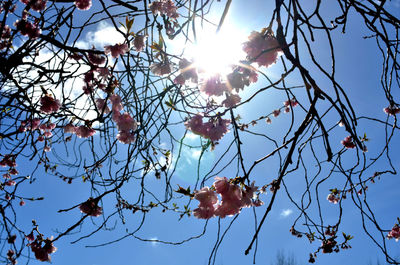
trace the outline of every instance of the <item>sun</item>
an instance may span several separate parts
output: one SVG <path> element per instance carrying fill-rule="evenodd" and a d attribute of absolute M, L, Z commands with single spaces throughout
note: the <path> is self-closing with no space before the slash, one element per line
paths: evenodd
<path fill-rule="evenodd" d="M 186 52 L 187 56 L 192 58 L 194 64 L 193 66 L 197 68 L 199 72 L 207 76 L 212 76 L 217 74 L 226 75 L 232 72 L 232 66 L 237 65 L 240 61 L 244 59 L 246 55 L 242 49 L 242 43 L 246 41 L 246 34 L 240 34 L 240 30 L 230 27 L 224 27 L 221 31 L 217 32 L 211 29 L 205 30 L 204 28 L 197 36 L 197 42 L 188 48 Z"/>

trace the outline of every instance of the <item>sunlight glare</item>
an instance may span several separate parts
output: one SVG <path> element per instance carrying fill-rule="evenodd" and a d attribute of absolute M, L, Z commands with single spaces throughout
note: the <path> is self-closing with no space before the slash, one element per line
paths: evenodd
<path fill-rule="evenodd" d="M 215 33 L 215 30 L 204 30 L 198 34 L 197 43 L 187 50 L 187 55 L 193 58 L 195 67 L 197 67 L 201 73 L 202 72 L 207 75 L 213 75 L 218 74 L 225 75 L 231 72 L 232 70 L 231 66 L 239 63 L 239 61 L 245 59 L 245 54 L 242 48 L 242 43 L 246 41 L 246 35 L 240 34 L 237 29 L 229 28 L 224 28 L 219 33 Z"/>

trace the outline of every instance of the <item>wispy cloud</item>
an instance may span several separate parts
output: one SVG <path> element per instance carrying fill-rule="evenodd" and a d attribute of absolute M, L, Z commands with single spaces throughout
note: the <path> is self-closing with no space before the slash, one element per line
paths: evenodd
<path fill-rule="evenodd" d="M 280 214 L 281 219 L 282 218 L 285 218 L 292 214 L 293 212 L 293 210 L 289 209 L 283 209 Z"/>

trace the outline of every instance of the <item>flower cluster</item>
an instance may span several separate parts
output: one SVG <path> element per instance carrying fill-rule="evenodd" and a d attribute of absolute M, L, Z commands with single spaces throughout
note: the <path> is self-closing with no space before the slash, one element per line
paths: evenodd
<path fill-rule="evenodd" d="M 189 80 L 194 83 L 197 83 L 198 81 L 198 77 L 196 69 L 191 62 L 184 58 L 180 60 L 179 63 L 180 74 L 174 79 L 174 83 L 177 84 L 184 85 L 187 80 Z"/>
<path fill-rule="evenodd" d="M 104 46 L 105 54 L 107 54 L 111 53 L 111 56 L 114 58 L 116 58 L 121 55 L 121 56 L 125 54 L 129 49 L 128 45 L 125 43 L 121 44 L 119 44 Z"/>
<path fill-rule="evenodd" d="M 276 62 L 278 56 L 281 51 L 279 44 L 275 37 L 269 31 L 265 32 L 259 32 L 253 31 L 248 38 L 250 41 L 245 42 L 243 46 L 243 50 L 247 53 L 248 60 L 256 62 L 260 66 L 264 66 L 268 67 Z"/>
<path fill-rule="evenodd" d="M 208 122 L 203 123 L 203 116 L 200 114 L 196 114 L 198 115 L 193 116 L 189 121 L 185 122 L 185 126 L 194 133 L 199 135 L 212 141 L 218 141 L 229 131 L 227 126 L 230 124 L 230 120 L 219 118 L 221 117 L 211 118 Z"/>
<path fill-rule="evenodd" d="M 35 256 L 36 259 L 40 261 L 46 261 L 50 262 L 51 258 L 50 254 L 56 252 L 57 248 L 53 245 L 52 240 L 48 238 L 44 240 L 43 241 L 42 236 L 38 236 L 35 241 L 35 239 L 33 233 L 32 233 L 25 237 L 32 242 L 28 244 L 31 248 L 32 252 L 34 252 Z"/>
<path fill-rule="evenodd" d="M 394 116 L 395 115 L 400 113 L 400 108 L 399 108 L 391 105 L 387 107 L 382 110 L 386 113 L 386 114 Z"/>
<path fill-rule="evenodd" d="M 226 177 L 222 178 L 216 177 L 213 185 L 215 189 L 215 192 L 208 187 L 204 187 L 200 190 L 195 192 L 194 198 L 199 201 L 199 206 L 193 212 L 195 217 L 202 219 L 208 219 L 217 216 L 222 218 L 240 213 L 242 208 L 254 206 L 260 206 L 264 203 L 258 199 L 253 201 L 254 194 L 257 189 L 252 182 L 251 186 L 244 185 L 244 189 L 240 188 L 239 186 L 228 181 Z M 218 201 L 217 192 L 221 197 L 221 202 Z"/>
<path fill-rule="evenodd" d="M 165 15 L 169 17 L 174 19 L 178 18 L 179 14 L 177 12 L 177 8 L 173 2 L 172 0 L 161 0 L 159 1 L 155 1 L 150 4 L 149 7 L 153 14 L 156 14 Z"/>
<path fill-rule="evenodd" d="M 92 1 L 90 0 L 75 0 L 75 2 L 74 3 L 77 8 L 81 10 L 86 10 L 90 9 L 90 8 L 92 5 Z"/>
<path fill-rule="evenodd" d="M 25 19 L 20 19 L 22 20 L 17 20 L 15 23 L 15 25 L 17 29 L 23 36 L 27 36 L 31 39 L 35 39 L 39 37 L 41 32 L 41 29 L 39 28 L 37 23 L 34 23 L 34 24 L 30 22 Z"/>
<path fill-rule="evenodd" d="M 40 108 L 41 112 L 48 114 L 50 114 L 58 111 L 61 105 L 58 99 L 53 98 L 51 95 L 44 95 L 44 96 L 40 98 L 41 107 Z"/>
<path fill-rule="evenodd" d="M 209 78 L 201 85 L 200 90 L 209 96 L 222 96 L 224 92 L 228 92 L 232 89 L 227 85 L 227 83 L 222 82 L 221 77 L 220 75 L 216 75 Z"/>
<path fill-rule="evenodd" d="M 390 239 L 394 238 L 397 242 L 398 241 L 400 240 L 400 226 L 397 224 L 395 224 L 390 232 L 388 233 L 387 238 Z"/>
<path fill-rule="evenodd" d="M 352 138 L 351 136 L 347 136 L 344 140 L 341 141 L 341 143 L 344 147 L 348 149 L 352 149 L 356 147 L 355 143 L 354 143 Z"/>
<path fill-rule="evenodd" d="M 92 198 L 89 198 L 86 202 L 82 203 L 79 207 L 80 211 L 85 214 L 95 217 L 97 217 L 101 215 L 102 213 L 102 207 L 101 207 L 96 204 L 99 202 Z"/>
<path fill-rule="evenodd" d="M 141 52 L 144 49 L 145 45 L 145 44 L 147 37 L 146 35 L 135 35 L 135 40 L 134 38 L 133 45 L 134 47 L 137 52 Z"/>
<path fill-rule="evenodd" d="M 9 168 L 7 172 L 8 173 L 4 173 L 3 176 L 6 180 L 4 184 L 6 186 L 13 186 L 17 183 L 13 180 L 11 180 L 11 176 L 14 175 L 18 175 L 19 173 L 17 169 L 16 168 L 17 165 L 15 160 L 15 156 L 8 154 L 6 155 L 4 155 L 2 159 L 0 161 L 0 165 L 1 167 L 5 167 L 8 166 Z"/>
<path fill-rule="evenodd" d="M 120 112 L 123 108 L 122 101 L 119 95 L 114 94 L 110 96 L 110 100 L 112 104 L 112 110 L 113 114 L 112 117 L 113 121 L 117 124 L 117 127 L 119 131 L 117 138 L 121 143 L 127 144 L 131 143 L 135 141 L 135 132 L 137 128 L 137 122 L 130 114 L 126 112 L 122 114 Z"/>
<path fill-rule="evenodd" d="M 169 61 L 165 61 L 161 62 L 153 63 L 150 67 L 151 72 L 156 75 L 158 76 L 162 76 L 165 75 L 170 74 L 172 70 Z"/>
<path fill-rule="evenodd" d="M 2 28 L 2 32 L 0 32 L 0 50 L 4 49 L 11 46 L 12 45 L 11 38 L 11 29 L 8 25 L 4 25 L 4 27 L 2 22 L 0 22 L 0 28 Z"/>
<path fill-rule="evenodd" d="M 45 9 L 47 2 L 47 0 L 19 0 L 23 3 L 27 5 L 29 4 L 32 10 L 37 11 L 41 11 Z"/>

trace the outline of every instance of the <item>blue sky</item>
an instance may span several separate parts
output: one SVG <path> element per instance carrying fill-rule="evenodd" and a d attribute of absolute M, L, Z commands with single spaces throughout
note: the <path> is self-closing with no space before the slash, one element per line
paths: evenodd
<path fill-rule="evenodd" d="M 109 224 L 109 231 L 103 231 L 74 244 L 70 243 L 93 230 L 92 222 L 100 224 L 103 217 L 88 219 L 69 236 L 55 243 L 58 251 L 52 255 L 53 263 L 59 265 L 75 263 L 84 265 L 133 264 L 143 265 L 158 264 L 162 265 L 207 264 L 217 239 L 218 230 L 221 236 L 235 217 L 222 219 L 212 218 L 207 223 L 207 232 L 203 236 L 180 245 L 163 244 L 158 242 L 146 242 L 130 237 L 109 245 L 98 247 L 87 247 L 115 240 L 124 236 L 126 228 L 130 233 L 137 228 L 144 217 L 146 222 L 136 236 L 144 239 L 177 242 L 201 234 L 206 221 L 190 217 L 179 219 L 179 215 L 171 212 L 162 213 L 157 207 L 144 216 L 140 212 L 127 216 L 127 224 L 123 227 L 115 217 Z M 379 84 L 381 63 L 374 39 L 365 40 L 361 38 L 369 33 L 360 19 L 353 14 L 347 26 L 347 34 L 342 34 L 338 31 L 333 33 L 336 46 L 337 77 L 348 94 L 359 117 L 365 114 L 385 120 L 386 116 L 382 110 L 387 104 Z M 18 221 L 28 232 L 31 226 L 30 220 L 34 219 L 38 221 L 40 231 L 48 236 L 56 234 L 82 217 L 78 209 L 65 213 L 56 213 L 60 209 L 68 208 L 86 200 L 90 191 L 90 185 L 78 179 L 68 186 L 58 178 L 48 174 L 39 166 L 36 182 L 26 187 L 25 193 L 46 198 L 39 202 L 28 202 L 24 207 L 17 207 Z M 270 264 L 280 249 L 295 256 L 299 264 L 307 264 L 308 254 L 318 248 L 320 241 L 309 244 L 306 238 L 296 239 L 288 231 L 299 213 L 281 188 L 273 209 L 259 235 L 256 264 Z M 364 264 L 382 257 L 378 250 L 362 231 L 359 213 L 349 199 L 343 203 L 344 218 L 340 230 L 355 236 L 351 243 L 352 249 L 330 254 L 319 254 L 315 264 Z M 243 209 L 229 230 L 219 248 L 214 264 L 252 264 L 253 252 L 245 257 L 244 252 L 251 240 L 255 229 L 254 214 L 260 219 L 266 209 L 265 205 L 256 209 Z M 260 31 L 269 21 L 271 12 L 263 11 L 273 9 L 274 1 L 233 1 L 225 25 L 247 34 L 254 30 Z M 369 188 L 369 200 L 384 228 L 390 229 L 399 215 L 398 200 L 398 176 L 386 175 Z M 188 146 L 199 146 L 201 141 L 199 137 L 189 133 L 184 141 L 188 145 L 182 148 L 181 163 L 176 166 L 176 178 L 172 181 L 173 185 L 194 186 L 197 176 L 197 166 L 200 149 Z M 258 95 L 251 103 L 239 108 L 234 112 L 247 122 L 281 107 L 287 96 L 279 90 L 267 90 Z M 263 138 L 243 133 L 245 165 L 250 166 L 252 162 L 266 154 L 275 146 Z M 290 126 L 290 114 L 282 114 L 269 125 L 262 121 L 250 129 L 282 141 L 282 132 Z M 382 143 L 380 138 L 384 133 L 384 128 L 361 120 L 357 131 L 361 134 L 365 132 L 371 140 L 368 146 L 368 159 L 379 153 Z M 332 178 L 320 187 L 321 199 L 320 203 L 328 223 L 336 223 L 337 205 L 330 204 L 325 198 L 331 188 L 341 188 L 344 179 Z M 206 150 L 201 161 L 200 178 L 206 175 L 233 139 L 233 133 L 229 132 L 214 151 Z M 261 164 L 252 172 L 257 186 L 267 184 L 277 177 L 279 162 L 277 157 Z M 300 170 L 285 176 L 285 182 L 293 197 L 299 196 L 304 186 L 304 171 Z M 313 49 L 325 66 L 329 55 L 324 36 L 317 34 Z M 340 141 L 348 135 L 344 130 L 336 129 L 330 135 L 331 143 L 338 143 L 333 148 L 335 153 L 341 149 Z M 244 99 L 268 84 L 261 76 L 259 81 L 239 94 Z M 121 190 L 125 195 L 133 200 L 138 196 L 138 182 L 133 181 Z M 154 193 L 162 192 L 164 188 L 156 178 L 147 178 L 146 184 Z M 309 166 L 307 174 L 316 174 L 315 161 L 307 150 L 303 160 Z M 262 71 L 273 79 L 280 76 L 282 67 L 278 64 Z M 311 66 L 317 80 L 328 93 L 332 85 Z M 222 169 L 218 176 L 234 177 L 236 173 L 235 165 L 223 170 L 220 164 L 216 170 Z M 393 255 L 400 257 L 400 244 L 392 240 L 386 243 Z M 104 199 L 104 210 L 111 214 L 116 200 L 111 196 Z M 171 126 L 171 131 L 176 135 L 182 136 L 185 132 L 183 123 Z M 293 74 L 287 81 L 287 85 L 302 85 L 299 74 Z M 70 160 L 61 143 L 53 148 L 58 155 Z M 387 3 L 394 15 L 399 15 L 398 0 Z M 347 150 L 344 164 L 353 162 L 355 150 Z M 305 99 L 304 88 L 295 88 L 294 93 L 300 99 Z M 376 164 L 369 174 L 388 166 L 384 161 Z M 327 3 L 326 17 L 335 17 L 335 10 Z M 119 147 L 116 157 L 124 159 L 127 147 Z M 338 122 L 338 117 L 330 113 L 328 125 L 333 126 Z M 305 114 L 298 107 L 294 112 L 300 123 Z M 93 38 L 100 46 L 110 41 L 110 37 L 104 35 L 104 40 Z M 316 149 L 321 156 L 325 156 L 321 142 L 317 142 Z M 92 33 L 107 28 L 106 23 L 99 27 L 91 27 Z M 21 175 L 30 174 L 31 167 L 20 168 Z M 394 155 L 392 162 L 398 170 L 400 159 Z M 223 3 L 218 3 L 215 15 L 221 14 Z M 36 163 L 21 159 L 16 162 L 21 165 Z M 270 192 L 260 198 L 267 203 L 271 197 Z M 393 140 L 393 147 L 400 146 L 399 136 Z M 230 151 L 223 161 L 230 159 L 236 154 Z M 75 174 L 75 169 L 65 169 L 65 174 Z M 326 109 L 326 103 L 320 101 L 318 108 Z M 197 201 L 191 201 L 191 210 L 197 207 Z M 84 146 L 81 150 L 83 158 L 88 150 Z M 178 200 L 181 208 L 187 199 Z M 209 186 L 213 183 L 213 178 L 204 183 Z M 309 212 L 316 217 L 318 212 L 314 209 Z M 309 64 L 311 59 L 304 57 L 305 64 Z M 400 97 L 399 91 L 394 91 L 395 96 Z M 320 174 L 329 174 L 325 168 Z M 96 135 L 93 140 L 101 143 Z M 33 260 L 32 265 L 41 263 Z M 81 167 L 77 172 L 82 173 Z"/>

